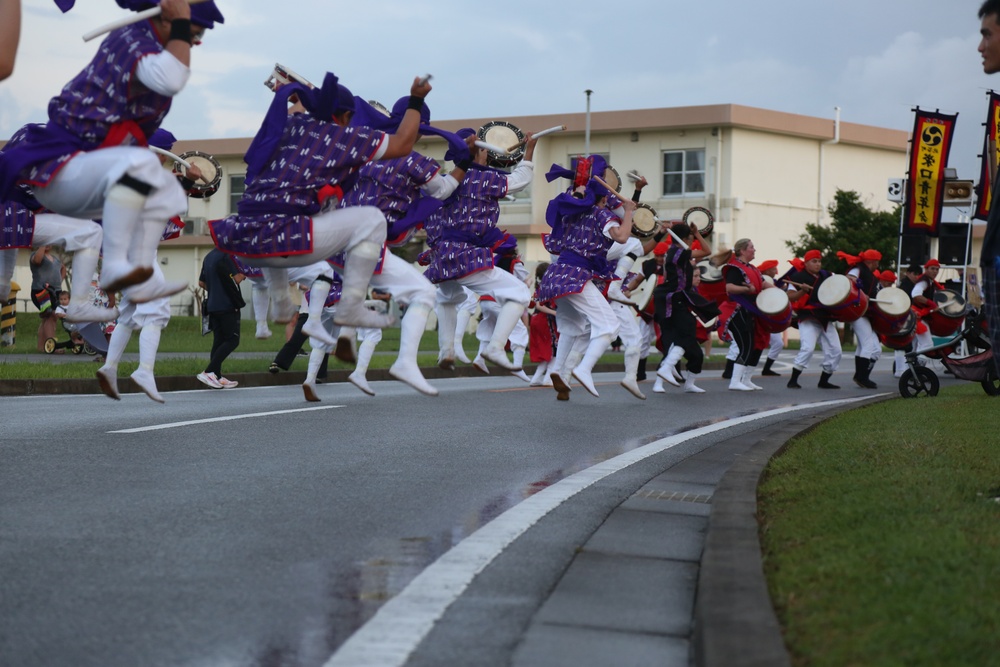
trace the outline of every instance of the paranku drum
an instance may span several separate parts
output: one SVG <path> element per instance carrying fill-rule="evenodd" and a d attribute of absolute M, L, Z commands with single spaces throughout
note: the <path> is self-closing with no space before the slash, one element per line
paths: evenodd
<path fill-rule="evenodd" d="M 649 305 L 652 299 L 654 289 L 657 283 L 656 276 L 652 275 L 645 279 L 636 289 L 631 292 L 631 298 L 637 305 L 637 310 L 641 312 L 645 311 Z"/>
<path fill-rule="evenodd" d="M 188 195 L 195 198 L 209 198 L 219 190 L 222 178 L 222 167 L 220 162 L 211 155 L 198 151 L 190 151 L 179 155 L 180 158 L 197 167 L 201 172 L 205 180 L 196 180 Z"/>
<path fill-rule="evenodd" d="M 911 300 L 909 296 L 904 290 L 894 287 L 882 288 L 877 294 L 875 298 L 870 300 L 867 315 L 875 332 L 888 336 L 896 334 L 906 322 L 911 311 Z"/>
<path fill-rule="evenodd" d="M 817 297 L 831 318 L 843 322 L 853 322 L 864 315 L 868 307 L 868 296 L 860 291 L 856 281 L 844 275 L 837 274 L 827 277 L 820 285 Z"/>
<path fill-rule="evenodd" d="M 636 209 L 633 213 L 632 224 L 632 235 L 642 239 L 647 239 L 653 236 L 656 230 L 658 223 L 658 219 L 655 210 L 650 205 L 643 203 L 639 203 Z"/>
<path fill-rule="evenodd" d="M 937 305 L 937 309 L 931 312 L 927 319 L 932 335 L 940 337 L 953 335 L 960 329 L 967 310 L 965 300 L 957 293 L 951 290 L 944 289 L 935 291 L 934 300 Z"/>
<path fill-rule="evenodd" d="M 620 175 L 616 169 L 611 165 L 607 163 L 607 168 L 603 177 L 604 182 L 613 188 L 616 194 L 621 192 L 622 182 Z"/>
<path fill-rule="evenodd" d="M 756 301 L 757 308 L 762 314 L 761 318 L 762 326 L 771 333 L 778 333 L 783 331 L 790 325 L 792 313 L 791 305 L 787 294 L 784 289 L 777 288 L 763 289 L 757 296 Z"/>
<path fill-rule="evenodd" d="M 880 335 L 879 337 L 883 345 L 891 349 L 898 350 L 904 349 L 912 343 L 916 335 L 916 330 L 918 319 L 915 312 L 910 310 L 907 314 L 902 324 L 895 333 L 888 335 Z"/>
<path fill-rule="evenodd" d="M 707 236 L 712 233 L 714 226 L 714 217 L 710 210 L 703 207 L 693 207 L 686 210 L 682 217 L 682 221 L 687 224 L 695 223 L 698 227 L 698 229 L 702 236 Z"/>
<path fill-rule="evenodd" d="M 525 137 L 524 133 L 516 126 L 506 121 L 490 121 L 482 126 L 477 134 L 479 139 L 498 148 L 513 146 L 523 141 Z M 502 154 L 491 150 L 487 150 L 487 165 L 498 168 L 509 168 L 520 162 L 524 155 L 524 147 L 522 146 L 512 151 Z"/>
<path fill-rule="evenodd" d="M 706 260 L 701 262 L 697 265 L 701 270 L 701 283 L 698 288 L 698 292 L 707 299 L 713 300 L 720 305 L 728 300 L 722 268 L 714 265 L 710 261 Z"/>

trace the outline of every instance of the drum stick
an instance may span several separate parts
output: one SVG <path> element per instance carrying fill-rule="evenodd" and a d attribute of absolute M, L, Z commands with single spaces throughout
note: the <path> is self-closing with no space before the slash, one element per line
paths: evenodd
<path fill-rule="evenodd" d="M 432 79 L 432 75 L 430 74 L 426 74 L 425 76 L 419 79 L 418 83 L 421 87 L 425 85 Z"/>
<path fill-rule="evenodd" d="M 192 167 L 191 163 L 183 159 L 179 156 L 167 150 L 154 146 L 149 146 L 150 150 L 155 153 L 166 157 L 173 160 L 188 169 Z"/>
<path fill-rule="evenodd" d="M 83 35 L 83 41 L 88 42 L 102 35 L 117 29 L 152 18 L 159 15 L 162 11 L 159 5 L 145 10 L 141 11 L 124 18 L 116 20 Z M 188 0 L 189 4 L 195 4 L 207 1 L 205 0 Z"/>
<path fill-rule="evenodd" d="M 476 140 L 475 145 L 480 148 L 503 155 L 508 154 L 507 150 L 480 140 Z"/>
<path fill-rule="evenodd" d="M 566 130 L 568 126 L 562 125 L 560 126 L 556 126 L 546 129 L 534 134 L 533 138 L 537 139 L 548 134 Z M 527 139 L 524 139 L 508 148 L 508 152 L 511 152 L 523 146 L 527 143 Z"/>
<path fill-rule="evenodd" d="M 685 250 L 689 250 L 690 246 L 678 236 L 668 227 L 667 231 L 676 242 Z M 616 191 L 602 179 L 593 175 L 593 179 L 612 192 Z"/>
<path fill-rule="evenodd" d="M 634 182 L 640 181 L 643 177 L 637 172 L 633 170 L 634 171 L 630 171 L 626 174 L 628 178 Z"/>

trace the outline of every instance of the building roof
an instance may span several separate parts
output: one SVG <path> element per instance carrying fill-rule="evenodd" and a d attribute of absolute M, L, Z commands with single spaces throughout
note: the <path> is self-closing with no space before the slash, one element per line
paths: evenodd
<path fill-rule="evenodd" d="M 733 104 L 695 106 L 596 112 L 591 112 L 591 133 L 720 127 L 731 127 L 762 131 L 821 140 L 833 140 L 835 131 L 834 119 L 814 117 Z M 466 127 L 478 127 L 492 120 L 505 120 L 523 129 L 539 130 L 561 124 L 566 125 L 568 133 L 583 133 L 587 122 L 585 113 L 518 116 L 508 118 L 436 119 L 432 121 L 435 126 L 451 131 Z M 840 143 L 893 150 L 906 151 L 909 132 L 841 121 Z M 178 142 L 174 151 L 200 150 L 213 155 L 242 155 L 250 145 L 251 137 L 228 139 L 212 139 Z"/>

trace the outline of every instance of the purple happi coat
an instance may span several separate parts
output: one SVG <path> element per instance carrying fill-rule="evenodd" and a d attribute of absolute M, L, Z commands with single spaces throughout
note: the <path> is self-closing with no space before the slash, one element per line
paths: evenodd
<path fill-rule="evenodd" d="M 20 203 L 11 201 L 2 202 L 2 210 L 3 218 L 0 222 L 0 249 L 21 248 L 28 248 L 32 246 L 33 235 L 35 227 L 35 213 Z"/>
<path fill-rule="evenodd" d="M 582 213 L 567 217 L 563 221 L 562 249 L 556 262 L 546 272 L 537 290 L 537 300 L 542 301 L 551 301 L 567 295 L 580 293 L 590 280 L 611 281 L 614 277 L 614 267 L 607 261 L 607 253 L 613 244 L 612 240 L 604 234 L 604 229 L 610 224 L 618 221 L 617 215 L 605 208 L 595 206 Z"/>
<path fill-rule="evenodd" d="M 134 74 L 141 57 L 162 52 L 163 48 L 149 20 L 112 31 L 101 44 L 92 61 L 49 102 L 47 125 L 28 125 L 19 141 L 10 141 L 0 157 L 0 193 L 6 192 L 18 181 L 37 186 L 45 186 L 76 153 L 109 146 L 128 145 L 146 146 L 147 138 L 159 127 L 171 106 L 171 98 L 148 90 Z"/>
<path fill-rule="evenodd" d="M 336 186 L 344 182 L 353 172 L 371 160 L 386 137 L 383 132 L 364 127 L 342 127 L 330 122 L 321 121 L 307 114 L 295 114 L 288 117 L 279 145 L 263 170 L 249 183 L 238 206 L 238 213 L 221 220 L 208 221 L 216 246 L 228 253 L 250 257 L 286 256 L 311 253 L 313 247 L 312 216 L 320 212 L 319 191 L 325 186 Z"/>
<path fill-rule="evenodd" d="M 493 268 L 493 248 L 506 237 L 497 227 L 500 210 L 499 201 L 507 194 L 508 176 L 505 172 L 472 165 L 459 187 L 442 209 L 430 217 L 425 225 L 431 250 L 427 258 L 430 264 L 424 274 L 433 284 L 456 279 L 476 272 Z"/>

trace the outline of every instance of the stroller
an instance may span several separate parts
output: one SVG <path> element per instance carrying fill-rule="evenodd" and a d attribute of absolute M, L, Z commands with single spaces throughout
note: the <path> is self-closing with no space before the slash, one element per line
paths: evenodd
<path fill-rule="evenodd" d="M 934 371 L 920 364 L 917 358 L 921 355 L 938 360 L 958 379 L 980 383 L 987 394 L 991 396 L 1000 396 L 1000 381 L 993 358 L 993 352 L 986 334 L 986 324 L 985 315 L 982 310 L 970 309 L 965 320 L 964 326 L 954 338 L 942 344 L 906 353 L 905 357 L 908 368 L 899 380 L 899 390 L 903 398 L 913 398 L 921 395 L 934 396 L 938 394 L 940 383 Z M 973 353 L 964 357 L 952 357 L 963 340 Z"/>
<path fill-rule="evenodd" d="M 106 355 L 108 349 L 109 331 L 113 330 L 113 326 L 95 322 L 88 322 L 75 325 L 62 324 L 71 337 L 67 341 L 58 342 L 55 338 L 49 338 L 45 340 L 43 347 L 46 354 L 52 354 L 59 349 L 70 349 L 74 355 L 84 353 L 92 356 L 97 354 Z"/>

